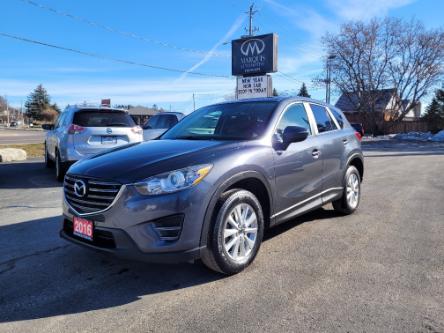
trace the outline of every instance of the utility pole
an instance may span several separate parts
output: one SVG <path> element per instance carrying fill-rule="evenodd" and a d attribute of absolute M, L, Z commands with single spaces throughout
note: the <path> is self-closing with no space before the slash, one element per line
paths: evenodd
<path fill-rule="evenodd" d="M 197 110 L 196 109 L 195 104 L 195 94 L 194 92 L 192 98 L 193 96 L 193 111 Z"/>
<path fill-rule="evenodd" d="M 249 18 L 249 26 L 247 32 L 248 32 L 248 36 L 253 36 L 255 32 L 259 31 L 257 27 L 253 27 L 253 18 L 256 13 L 257 13 L 257 10 L 254 9 L 254 3 L 252 3 L 249 8 L 249 9 L 250 10 L 245 13 L 248 14 Z"/>
<path fill-rule="evenodd" d="M 336 55 L 330 55 L 327 57 L 326 70 L 327 70 L 325 82 L 326 84 L 326 103 L 328 104 L 330 103 L 331 89 L 331 70 L 332 60 L 336 58 Z"/>
<path fill-rule="evenodd" d="M 9 109 L 9 105 L 6 94 L 5 96 L 6 109 L 7 117 L 7 126 L 9 126 L 10 122 Z"/>

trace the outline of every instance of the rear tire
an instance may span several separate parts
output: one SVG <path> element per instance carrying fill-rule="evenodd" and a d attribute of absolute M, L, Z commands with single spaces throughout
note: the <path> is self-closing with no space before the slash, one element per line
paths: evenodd
<path fill-rule="evenodd" d="M 344 177 L 344 187 L 343 194 L 341 198 L 337 200 L 332 202 L 334 209 L 339 212 L 346 215 L 352 214 L 359 206 L 361 194 L 361 190 L 360 186 L 361 184 L 361 180 L 359 172 L 354 166 L 350 165 L 348 167 Z"/>
<path fill-rule="evenodd" d="M 45 160 L 45 164 L 46 168 L 53 168 L 54 166 L 54 161 L 50 159 L 50 157 L 47 150 L 46 144 L 46 142 L 44 146 L 45 148 L 45 155 L 44 153 Z"/>
<path fill-rule="evenodd" d="M 214 222 L 209 234 L 207 245 L 202 254 L 202 260 L 205 265 L 212 270 L 226 274 L 235 274 L 240 272 L 251 264 L 258 252 L 261 244 L 264 230 L 264 218 L 261 205 L 257 198 L 251 192 L 240 189 L 233 189 L 223 194 L 220 198 L 216 206 L 216 214 L 214 218 Z"/>
<path fill-rule="evenodd" d="M 56 178 L 59 182 L 61 182 L 65 179 L 64 178 L 66 171 L 66 164 L 61 161 L 59 152 L 57 151 L 56 150 L 55 159 Z"/>

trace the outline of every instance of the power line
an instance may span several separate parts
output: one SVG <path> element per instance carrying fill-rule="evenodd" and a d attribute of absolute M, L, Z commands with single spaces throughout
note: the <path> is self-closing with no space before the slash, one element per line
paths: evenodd
<path fill-rule="evenodd" d="M 131 38 L 145 43 L 154 44 L 164 47 L 195 54 L 201 55 L 205 55 L 208 51 L 194 49 L 190 48 L 181 47 L 168 42 L 162 41 L 157 39 L 149 38 L 142 36 L 132 32 L 125 31 L 108 26 L 99 22 L 95 21 L 79 16 L 71 14 L 67 12 L 58 10 L 52 7 L 44 5 L 32 0 L 17 0 L 24 3 L 53 13 L 60 16 L 66 17 L 71 19 L 106 31 L 112 33 L 129 38 Z M 214 56 L 222 57 L 226 57 L 226 55 L 221 53 L 215 53 Z"/>
<path fill-rule="evenodd" d="M 193 75 L 211 77 L 226 78 L 230 78 L 227 76 L 213 74 L 197 72 L 167 67 L 155 65 L 151 65 L 143 63 L 118 58 L 110 57 L 95 53 L 79 50 L 47 43 L 14 35 L 6 33 L 0 32 L 0 36 L 6 37 L 24 42 L 35 44 L 52 48 L 67 51 L 74 53 L 96 58 L 104 60 L 112 61 L 125 64 L 151 68 L 154 69 L 182 73 L 187 73 Z"/>

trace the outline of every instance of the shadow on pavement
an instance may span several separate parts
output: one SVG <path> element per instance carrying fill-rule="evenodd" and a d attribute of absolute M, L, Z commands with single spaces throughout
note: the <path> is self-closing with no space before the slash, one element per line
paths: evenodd
<path fill-rule="evenodd" d="M 60 187 L 62 184 L 55 179 L 55 170 L 46 168 L 44 162 L 40 161 L 33 161 L 31 160 L 26 162 L 0 163 L 0 188 L 9 188 L 22 189 L 37 188 Z"/>
<path fill-rule="evenodd" d="M 169 265 L 153 264 L 125 261 L 69 243 L 59 238 L 58 233 L 62 217 L 56 217 L 41 219 L 0 227 L 0 323 L 51 317 L 61 315 L 80 313 L 94 310 L 110 308 L 134 302 L 145 296 L 174 291 L 178 292 L 185 288 L 210 283 L 226 276 L 207 270 L 201 263 L 192 264 L 186 263 Z M 270 240 L 282 233 L 305 222 L 317 219 L 326 219 L 338 216 L 332 211 L 321 209 L 271 229 L 266 234 L 265 241 Z"/>

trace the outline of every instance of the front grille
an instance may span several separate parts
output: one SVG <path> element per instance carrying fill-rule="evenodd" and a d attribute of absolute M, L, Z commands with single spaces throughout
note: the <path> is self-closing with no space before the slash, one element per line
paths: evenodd
<path fill-rule="evenodd" d="M 99 247 L 106 248 L 115 248 L 116 246 L 113 234 L 108 231 L 97 229 L 94 230 L 94 236 L 92 241 L 86 240 L 73 234 L 73 222 L 69 220 L 65 219 L 64 221 L 63 228 L 64 232 L 69 236 L 85 243 L 92 244 Z"/>
<path fill-rule="evenodd" d="M 122 185 L 117 183 L 104 181 L 93 179 L 74 176 L 65 176 L 64 185 L 64 192 L 66 200 L 70 206 L 72 206 L 79 214 L 94 213 L 107 209 L 112 203 L 116 197 Z M 75 193 L 74 187 L 76 182 L 80 182 L 78 184 L 84 183 L 86 187 L 84 195 L 80 196 Z"/>

